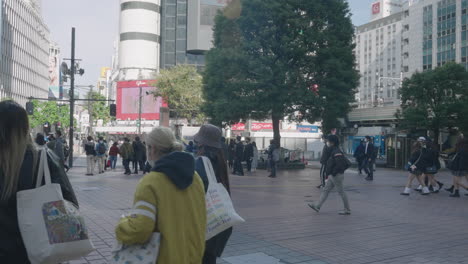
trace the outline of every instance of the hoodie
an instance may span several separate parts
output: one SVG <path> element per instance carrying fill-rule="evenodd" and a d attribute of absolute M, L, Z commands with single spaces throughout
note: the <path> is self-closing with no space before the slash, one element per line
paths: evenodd
<path fill-rule="evenodd" d="M 164 156 L 156 162 L 153 171 L 158 172 L 164 173 L 177 188 L 181 190 L 184 190 L 189 187 L 192 183 L 195 170 L 195 164 L 193 156 L 187 153 L 181 152 L 174 152 Z"/>

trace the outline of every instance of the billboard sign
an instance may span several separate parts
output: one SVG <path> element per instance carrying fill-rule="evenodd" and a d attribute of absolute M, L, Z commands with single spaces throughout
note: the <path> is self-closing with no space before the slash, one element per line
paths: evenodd
<path fill-rule="evenodd" d="M 54 99 L 59 99 L 63 98 L 63 94 L 61 97 L 60 84 L 60 63 L 59 56 L 58 52 L 52 52 L 49 57 L 48 78 L 49 76 L 49 96 L 47 97 Z"/>
<path fill-rule="evenodd" d="M 381 3 L 379 2 L 375 2 L 377 3 L 373 3 L 372 6 L 372 14 L 375 15 L 380 14 L 381 10 Z"/>
<path fill-rule="evenodd" d="M 167 107 L 167 104 L 163 102 L 162 98 L 155 99 L 151 94 L 147 96 L 146 92 L 149 92 L 155 89 L 155 80 L 141 80 L 139 81 L 122 81 L 117 83 L 117 120 L 137 120 L 139 116 L 140 86 L 141 88 L 142 101 L 141 110 L 142 108 L 141 115 L 142 119 L 147 120 L 160 120 L 160 107 Z"/>
<path fill-rule="evenodd" d="M 236 123 L 238 124 L 235 124 L 231 126 L 231 130 L 236 131 L 244 131 L 246 127 L 245 124 L 241 123 Z"/>

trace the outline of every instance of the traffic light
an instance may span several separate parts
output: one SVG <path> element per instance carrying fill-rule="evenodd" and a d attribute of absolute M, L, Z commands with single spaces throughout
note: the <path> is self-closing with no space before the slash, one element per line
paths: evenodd
<path fill-rule="evenodd" d="M 110 104 L 110 116 L 115 117 L 116 117 L 116 111 L 117 113 L 116 109 L 117 111 L 116 106 L 116 104 Z"/>
<path fill-rule="evenodd" d="M 26 105 L 26 110 L 28 115 L 33 115 L 34 113 L 34 104 L 31 102 L 27 102 Z"/>

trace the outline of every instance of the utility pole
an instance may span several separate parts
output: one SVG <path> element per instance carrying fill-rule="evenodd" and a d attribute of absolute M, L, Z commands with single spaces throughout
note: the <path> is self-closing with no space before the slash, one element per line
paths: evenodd
<path fill-rule="evenodd" d="M 75 100 L 74 96 L 75 76 L 75 29 L 73 26 L 72 30 L 71 57 L 71 69 L 70 80 L 71 84 L 70 89 L 70 117 L 69 140 L 69 145 L 70 149 L 69 160 L 69 167 L 72 168 L 73 166 L 74 143 L 74 116 Z"/>
<path fill-rule="evenodd" d="M 93 129 L 93 120 L 92 111 L 93 103 L 90 101 L 88 101 L 88 105 L 89 123 L 89 134 L 90 136 L 94 136 Z M 88 94 L 88 99 L 93 99 L 92 95 L 93 91 L 93 86 L 90 86 L 90 92 Z"/>
<path fill-rule="evenodd" d="M 139 114 L 138 121 L 139 119 L 138 123 L 139 121 L 138 128 L 138 135 L 141 136 L 141 124 L 142 126 L 141 122 L 142 108 L 142 88 L 140 85 L 139 90 Z"/>

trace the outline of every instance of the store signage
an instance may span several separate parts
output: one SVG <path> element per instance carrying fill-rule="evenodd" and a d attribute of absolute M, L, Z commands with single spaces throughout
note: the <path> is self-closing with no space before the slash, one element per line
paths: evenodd
<path fill-rule="evenodd" d="M 238 124 L 235 124 L 231 126 L 231 130 L 236 131 L 244 131 L 245 129 L 245 124 L 241 123 L 236 123 Z"/>
<path fill-rule="evenodd" d="M 304 133 L 318 133 L 319 131 L 319 130 L 318 126 L 304 125 L 298 125 L 297 128 L 298 131 Z"/>
<path fill-rule="evenodd" d="M 271 123 L 252 123 L 251 128 L 252 131 L 267 130 L 273 130 L 273 124 Z"/>

